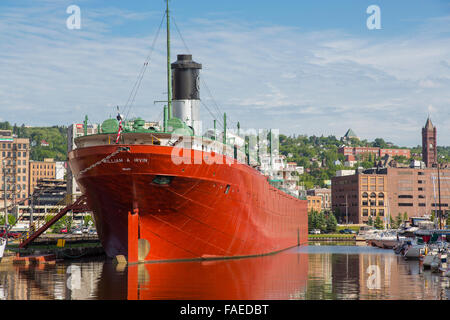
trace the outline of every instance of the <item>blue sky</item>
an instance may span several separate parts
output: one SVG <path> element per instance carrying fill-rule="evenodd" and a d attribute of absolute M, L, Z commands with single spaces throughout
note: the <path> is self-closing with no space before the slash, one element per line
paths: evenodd
<path fill-rule="evenodd" d="M 437 0 L 421 1 L 330 0 L 326 1 L 262 0 L 241 1 L 171 0 L 173 15 L 194 60 L 203 64 L 201 99 L 218 118 L 217 104 L 221 112 L 227 112 L 232 126 L 238 121 L 246 128 L 277 128 L 284 134 L 331 135 L 341 136 L 351 127 L 361 138 L 372 140 L 378 136 L 402 146 L 414 146 L 421 143 L 421 129 L 429 113 L 438 129 L 438 145 L 450 145 L 449 113 L 450 107 L 450 1 Z M 37 125 L 65 125 L 81 121 L 87 113 L 92 122 L 98 123 L 115 113 L 115 106 L 125 104 L 141 67 L 148 54 L 166 6 L 163 0 L 140 1 L 98 0 L 0 0 L 0 120 L 18 124 Z M 163 29 L 130 114 L 155 121 L 162 117 L 162 106 L 153 102 L 165 98 L 165 47 Z M 75 4 L 81 8 L 81 30 L 68 30 L 66 7 Z M 376 4 L 381 8 L 381 30 L 369 30 L 366 25 L 368 6 Z M 172 25 L 172 58 L 187 51 Z M 212 115 L 203 108 L 204 127 L 212 125 Z"/>

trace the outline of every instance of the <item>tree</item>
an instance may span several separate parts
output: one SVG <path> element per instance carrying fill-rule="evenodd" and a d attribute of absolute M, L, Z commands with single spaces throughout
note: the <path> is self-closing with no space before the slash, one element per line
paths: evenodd
<path fill-rule="evenodd" d="M 309 232 L 313 230 L 314 228 L 315 218 L 314 211 L 310 211 L 309 213 L 308 211 L 308 230 Z"/>
<path fill-rule="evenodd" d="M 373 221 L 372 216 L 369 216 L 367 224 L 370 226 L 374 225 L 373 224 Z"/>
<path fill-rule="evenodd" d="M 401 215 L 399 212 L 396 218 L 396 222 L 397 228 L 400 227 L 401 223 L 402 225 L 402 220 Z"/>
<path fill-rule="evenodd" d="M 15 224 L 16 223 L 16 219 L 14 215 L 10 214 L 8 214 L 8 225 L 10 226 Z M 0 218 L 0 226 L 3 226 L 5 224 L 5 220 L 4 213 Z"/>
<path fill-rule="evenodd" d="M 394 220 L 392 216 L 389 217 L 390 221 L 390 227 L 391 229 L 395 229 L 399 227 L 397 226 L 395 221 Z"/>
<path fill-rule="evenodd" d="M 433 210 L 431 216 L 430 220 L 433 222 L 434 222 L 435 218 L 435 213 Z"/>
<path fill-rule="evenodd" d="M 326 232 L 327 226 L 326 220 L 325 216 L 323 212 L 320 212 L 317 216 L 316 224 L 316 228 L 321 230 L 321 232 Z"/>
<path fill-rule="evenodd" d="M 64 228 L 68 228 L 66 229 L 70 230 L 72 224 L 72 220 L 71 217 L 67 216 L 64 216 L 56 222 L 53 226 L 52 230 L 53 232 L 57 232 L 62 229 Z"/>
<path fill-rule="evenodd" d="M 381 229 L 379 230 L 384 229 L 384 227 L 382 219 L 381 220 L 380 216 L 377 216 L 375 220 L 375 225 L 374 223 L 375 228 L 379 229 Z"/>
<path fill-rule="evenodd" d="M 408 221 L 409 220 L 407 212 L 404 212 L 403 219 L 403 221 Z"/>
<path fill-rule="evenodd" d="M 84 221 L 83 221 L 85 226 L 89 226 L 89 222 L 91 222 L 92 221 L 93 223 L 93 220 L 91 215 L 89 214 L 84 217 Z M 308 226 L 309 224 L 309 218 L 308 220 Z"/>
<path fill-rule="evenodd" d="M 336 218 L 332 212 L 331 211 L 328 215 L 327 221 L 326 224 L 327 225 L 326 230 L 329 234 L 330 233 L 336 232 L 337 228 L 337 222 Z"/>

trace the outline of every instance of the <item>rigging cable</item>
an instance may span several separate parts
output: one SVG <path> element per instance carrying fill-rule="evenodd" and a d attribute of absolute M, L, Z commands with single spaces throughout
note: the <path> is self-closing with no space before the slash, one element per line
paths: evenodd
<path fill-rule="evenodd" d="M 214 119 L 223 127 L 224 126 L 222 121 L 223 113 L 222 113 L 211 92 L 202 77 L 200 79 L 202 83 L 205 87 L 210 97 L 213 102 L 214 107 L 216 108 L 217 113 L 215 116 L 211 111 L 207 105 L 202 101 L 201 102 L 204 107 L 205 107 L 212 117 Z M 182 41 L 185 48 L 190 55 L 191 53 L 183 37 L 173 16 L 172 14 L 172 19 L 176 28 L 177 31 Z"/>
<path fill-rule="evenodd" d="M 162 18 L 157 32 L 153 41 L 152 44 L 150 51 L 141 69 L 137 79 L 134 85 L 126 103 L 124 109 L 126 110 L 128 106 L 128 110 L 125 119 L 128 119 L 128 116 L 130 112 L 138 91 L 140 87 L 141 83 L 149 62 L 152 56 L 156 42 L 159 36 L 162 25 L 164 21 L 165 15 L 166 17 L 166 13 L 165 11 Z"/>

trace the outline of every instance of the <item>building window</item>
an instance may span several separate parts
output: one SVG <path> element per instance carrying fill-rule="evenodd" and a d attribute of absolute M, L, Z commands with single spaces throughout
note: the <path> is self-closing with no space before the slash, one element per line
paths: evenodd
<path fill-rule="evenodd" d="M 419 203 L 420 208 L 421 207 L 425 207 L 427 205 L 424 203 Z"/>
<path fill-rule="evenodd" d="M 368 204 L 368 201 L 362 201 L 362 205 L 365 206 L 369 205 Z"/>
<path fill-rule="evenodd" d="M 365 192 L 362 194 L 362 198 L 368 198 L 368 194 L 369 193 Z"/>
<path fill-rule="evenodd" d="M 363 216 L 368 216 L 368 209 L 363 209 Z"/>
<path fill-rule="evenodd" d="M 384 194 L 383 193 L 379 193 L 378 196 L 380 198 L 384 198 Z"/>
<path fill-rule="evenodd" d="M 376 216 L 376 209 L 370 209 L 371 214 L 372 216 Z"/>
<path fill-rule="evenodd" d="M 418 172 L 418 175 L 425 175 L 425 173 L 423 172 Z"/>
<path fill-rule="evenodd" d="M 413 204 L 414 203 L 399 203 L 398 206 L 411 206 L 412 208 Z"/>
<path fill-rule="evenodd" d="M 370 195 L 370 198 L 376 198 L 376 193 L 372 192 Z"/>
<path fill-rule="evenodd" d="M 421 187 L 420 188 L 419 186 L 418 191 L 425 191 L 425 188 Z"/>
<path fill-rule="evenodd" d="M 411 198 L 412 200 L 413 196 L 411 195 L 399 195 L 398 198 L 400 199 L 407 198 Z"/>
<path fill-rule="evenodd" d="M 384 209 L 379 209 L 379 214 L 380 216 L 384 216 Z"/>
<path fill-rule="evenodd" d="M 378 202 L 378 206 L 384 206 L 384 200 L 379 200 Z"/>

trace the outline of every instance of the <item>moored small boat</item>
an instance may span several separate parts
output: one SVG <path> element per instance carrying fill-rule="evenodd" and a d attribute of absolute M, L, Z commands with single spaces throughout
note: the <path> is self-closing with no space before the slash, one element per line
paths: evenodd
<path fill-rule="evenodd" d="M 1 260 L 4 254 L 5 249 L 7 241 L 5 238 L 0 238 L 0 260 Z"/>

